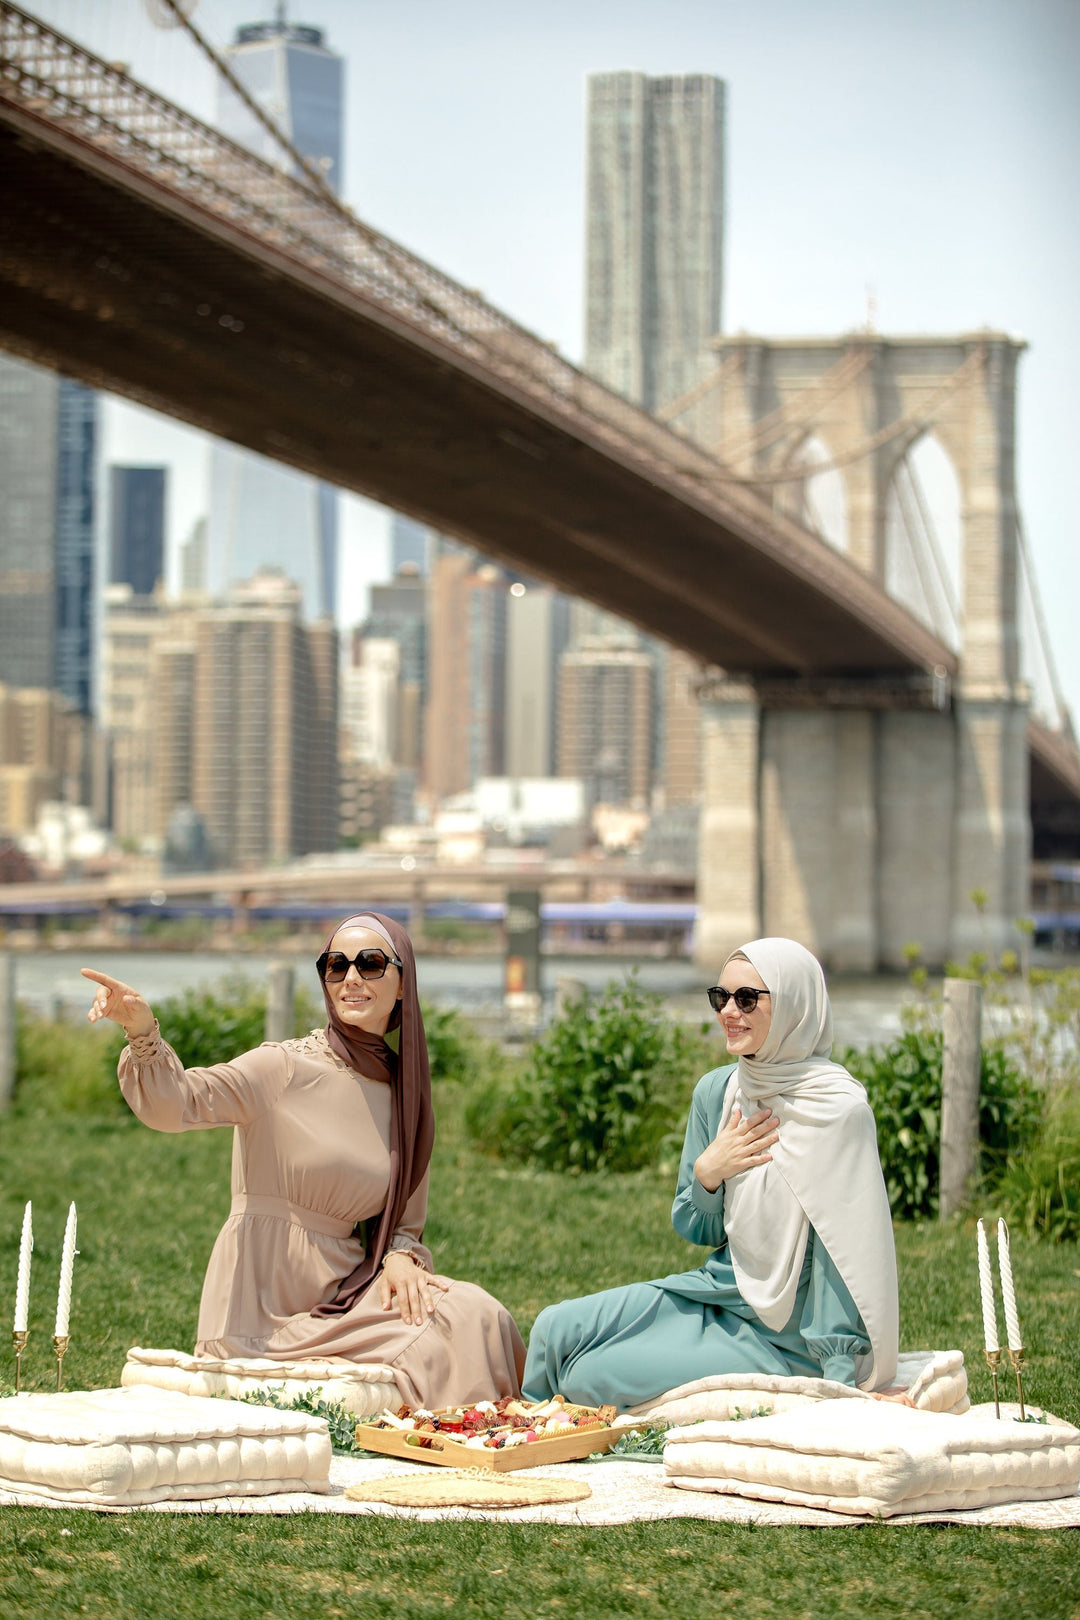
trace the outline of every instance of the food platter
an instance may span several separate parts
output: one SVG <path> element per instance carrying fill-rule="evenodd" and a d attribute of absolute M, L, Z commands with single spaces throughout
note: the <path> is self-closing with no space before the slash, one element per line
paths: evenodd
<path fill-rule="evenodd" d="M 485 1434 L 496 1437 L 504 1433 L 506 1413 L 490 1408 L 492 1420 L 488 1430 L 476 1429 L 467 1443 L 457 1430 L 465 1409 L 443 1409 L 432 1413 L 401 1408 L 396 1415 L 388 1411 L 357 1423 L 355 1434 L 358 1447 L 409 1461 L 466 1469 L 481 1469 L 501 1473 L 582 1459 L 594 1453 L 607 1451 L 622 1432 L 605 1419 L 614 1418 L 614 1408 L 601 1409 L 570 1405 L 557 1396 L 552 1403 L 498 1403 L 504 1408 L 509 1404 L 537 1416 L 560 1406 L 567 1415 L 552 1432 L 536 1433 L 536 1437 L 519 1443 L 493 1444 L 480 1438 Z M 509 1418 L 520 1425 L 521 1418 L 513 1411 Z M 440 1428 L 442 1422 L 452 1426 L 449 1432 Z"/>

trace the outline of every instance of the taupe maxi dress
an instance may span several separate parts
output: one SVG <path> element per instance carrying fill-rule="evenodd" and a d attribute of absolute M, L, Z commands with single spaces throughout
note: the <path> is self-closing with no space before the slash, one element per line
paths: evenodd
<path fill-rule="evenodd" d="M 166 1132 L 234 1125 L 231 1212 L 215 1243 L 203 1287 L 195 1354 L 297 1360 L 336 1357 L 391 1366 L 404 1401 L 435 1407 L 518 1394 L 525 1350 L 512 1316 L 491 1296 L 473 1284 L 454 1280 L 419 1327 L 403 1322 L 395 1300 L 388 1311 L 380 1307 L 377 1279 L 342 1315 L 312 1316 L 362 1260 L 365 1245 L 355 1229 L 384 1209 L 389 1182 L 390 1086 L 359 1074 L 334 1053 L 322 1029 L 300 1039 L 262 1045 L 229 1063 L 188 1070 L 157 1032 L 131 1039 L 118 1064 L 121 1090 L 132 1111 L 149 1127 Z M 426 1214 L 428 1179 L 426 1175 L 410 1198 L 389 1248 L 411 1251 L 429 1271 L 433 1260 L 420 1240 Z"/>

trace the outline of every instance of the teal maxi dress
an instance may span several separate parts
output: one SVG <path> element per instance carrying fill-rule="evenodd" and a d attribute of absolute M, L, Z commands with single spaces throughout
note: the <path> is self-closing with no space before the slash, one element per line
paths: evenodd
<path fill-rule="evenodd" d="M 709 1072 L 695 1087 L 671 1218 L 676 1232 L 692 1244 L 710 1246 L 713 1251 L 697 1270 L 612 1289 L 548 1307 L 537 1317 L 530 1338 L 522 1391 L 527 1398 L 540 1401 L 558 1393 L 583 1404 L 634 1408 L 680 1385 L 716 1374 L 753 1373 L 823 1377 L 855 1386 L 855 1356 L 869 1354 L 870 1340 L 857 1308 L 836 1266 L 811 1226 L 791 1317 L 781 1331 L 770 1330 L 741 1296 L 727 1246 L 724 1218 L 724 1187 L 710 1194 L 694 1176 L 694 1162 L 717 1133 L 725 1091 L 736 1064 Z"/>

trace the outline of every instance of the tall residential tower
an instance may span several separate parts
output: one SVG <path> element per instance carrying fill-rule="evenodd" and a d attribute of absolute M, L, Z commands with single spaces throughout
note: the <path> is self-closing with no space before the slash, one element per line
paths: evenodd
<path fill-rule="evenodd" d="M 594 75 L 589 80 L 586 269 L 586 368 L 621 395 L 653 412 L 678 397 L 716 365 L 707 345 L 721 327 L 724 210 L 724 82 L 707 74 L 651 78 L 633 71 Z"/>

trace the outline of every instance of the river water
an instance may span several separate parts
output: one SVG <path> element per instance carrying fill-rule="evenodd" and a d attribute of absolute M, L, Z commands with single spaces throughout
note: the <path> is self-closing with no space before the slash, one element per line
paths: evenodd
<path fill-rule="evenodd" d="M 17 996 L 40 1012 L 78 1018 L 89 1003 L 90 987 L 78 971 L 83 964 L 95 967 L 136 987 L 152 1004 L 189 987 L 218 985 L 232 973 L 264 981 L 273 955 L 159 951 L 150 949 L 133 952 L 96 951 L 89 955 L 74 951 L 14 952 Z M 703 994 L 709 978 L 688 961 L 575 956 L 544 958 L 545 1012 L 549 1011 L 558 977 L 569 976 L 595 992 L 611 981 L 624 979 L 636 964 L 640 985 L 664 996 L 673 1012 L 686 1019 L 713 1016 Z M 868 1046 L 891 1038 L 900 1029 L 900 1009 L 913 995 L 905 978 L 898 976 L 838 978 L 830 983 L 837 1045 Z M 459 1007 L 493 1031 L 501 1016 L 502 962 L 497 956 L 420 956 L 417 966 L 421 994 L 429 1001 Z M 319 990 L 313 966 L 297 961 L 297 982 L 303 984 L 310 971 L 310 989 L 316 998 Z"/>

